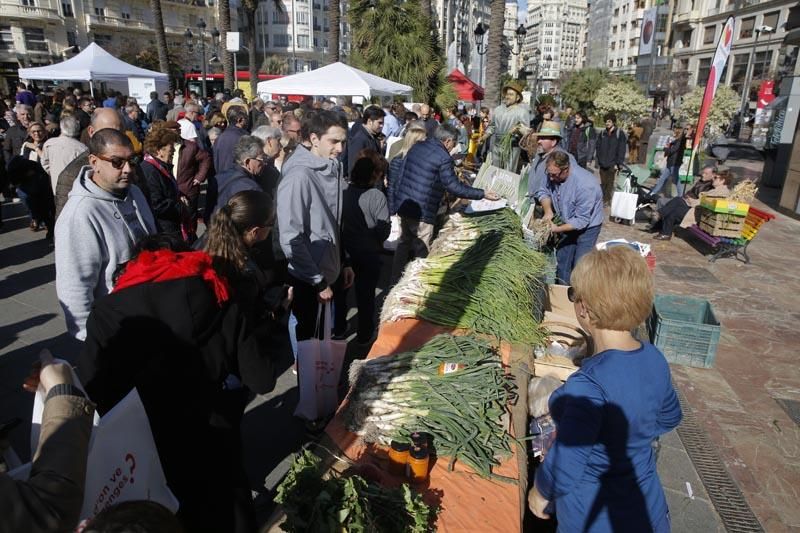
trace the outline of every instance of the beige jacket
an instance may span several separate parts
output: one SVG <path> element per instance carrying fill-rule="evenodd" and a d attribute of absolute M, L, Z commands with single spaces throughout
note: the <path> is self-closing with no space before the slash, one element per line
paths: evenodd
<path fill-rule="evenodd" d="M 699 200 L 690 200 L 686 202 L 690 208 L 681 222 L 680 227 L 683 228 L 688 228 L 698 223 L 699 221 L 699 213 L 696 207 L 699 206 Z M 728 197 L 731 193 L 727 186 L 723 185 L 712 189 L 701 195 L 702 196 L 723 198 Z"/>
<path fill-rule="evenodd" d="M 78 522 L 83 499 L 89 442 L 95 406 L 87 399 L 75 396 L 62 395 L 53 397 L 45 403 L 38 449 L 35 453 L 29 479 L 25 481 L 17 481 L 4 474 L 0 474 L 0 532 L 24 532 L 28 533 L 73 531 Z"/>

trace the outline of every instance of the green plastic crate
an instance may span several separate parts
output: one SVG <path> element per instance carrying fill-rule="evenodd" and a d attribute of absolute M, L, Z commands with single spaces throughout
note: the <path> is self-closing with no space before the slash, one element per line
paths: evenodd
<path fill-rule="evenodd" d="M 651 342 L 663 352 L 667 360 L 671 363 L 704 368 L 713 368 L 720 336 L 720 325 L 714 314 L 712 307 L 707 300 L 685 296 L 671 295 L 656 295 L 653 311 L 649 320 Z"/>

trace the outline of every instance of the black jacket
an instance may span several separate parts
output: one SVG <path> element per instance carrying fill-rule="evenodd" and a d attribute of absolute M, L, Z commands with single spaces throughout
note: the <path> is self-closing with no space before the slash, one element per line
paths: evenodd
<path fill-rule="evenodd" d="M 686 139 L 685 135 L 682 135 L 675 139 L 666 146 L 664 152 L 667 161 L 666 162 L 667 167 L 677 167 L 681 166 L 684 158 L 684 152 L 686 143 Z"/>
<path fill-rule="evenodd" d="M 235 164 L 234 166 L 216 176 L 217 186 L 217 199 L 214 211 L 226 205 L 232 196 L 241 191 L 248 190 L 252 190 L 263 191 L 255 177 L 248 172 L 239 164 Z"/>
<path fill-rule="evenodd" d="M 147 121 L 151 124 L 157 120 L 166 120 L 166 116 L 168 111 L 168 105 L 161 101 L 157 99 L 153 99 L 148 103 L 146 111 L 146 117 Z"/>
<path fill-rule="evenodd" d="M 183 515 L 188 531 L 233 531 L 234 489 L 246 487 L 239 448 L 239 425 L 246 397 L 243 389 L 227 390 L 223 383 L 229 375 L 237 376 L 252 392 L 266 393 L 274 387 L 277 372 L 283 372 L 291 362 L 273 359 L 271 348 L 257 343 L 259 323 L 242 311 L 239 303 L 230 300 L 221 306 L 207 283 L 199 275 L 160 282 L 147 282 L 120 290 L 97 300 L 87 323 L 87 334 L 78 369 L 81 380 L 102 416 L 133 388 L 137 388 L 148 416 L 167 482 L 181 504 L 179 516 Z"/>
<path fill-rule="evenodd" d="M 175 233 L 180 235 L 182 217 L 184 210 L 183 205 L 180 201 L 177 184 L 172 172 L 172 164 L 160 162 L 169 173 L 170 177 L 164 176 L 151 162 L 145 161 L 140 164 L 144 179 L 144 184 L 147 190 L 147 196 L 159 233 Z"/>
<path fill-rule="evenodd" d="M 627 150 L 627 139 L 625 134 L 616 126 L 613 132 L 609 135 L 608 131 L 604 128 L 598 137 L 596 144 L 596 160 L 599 167 L 605 169 L 624 164 Z"/>
<path fill-rule="evenodd" d="M 381 154 L 379 141 L 369 132 L 361 122 L 355 122 L 351 128 L 348 135 L 344 166 L 349 176 L 356 162 L 359 153 L 364 149 L 371 149 Z"/>
<path fill-rule="evenodd" d="M 28 135 L 26 129 L 19 124 L 15 124 L 5 132 L 5 137 L 3 141 L 3 149 L 6 168 L 10 165 L 11 160 L 16 156 L 20 155 L 22 147 L 26 140 Z"/>

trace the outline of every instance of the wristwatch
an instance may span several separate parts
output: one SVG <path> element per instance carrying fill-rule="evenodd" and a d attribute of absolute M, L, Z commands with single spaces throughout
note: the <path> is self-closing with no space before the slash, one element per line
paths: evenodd
<path fill-rule="evenodd" d="M 45 401 L 49 400 L 54 397 L 59 396 L 65 395 L 76 396 L 82 398 L 87 398 L 84 392 L 73 384 L 68 384 L 64 383 L 53 386 L 49 391 L 45 400 Z"/>

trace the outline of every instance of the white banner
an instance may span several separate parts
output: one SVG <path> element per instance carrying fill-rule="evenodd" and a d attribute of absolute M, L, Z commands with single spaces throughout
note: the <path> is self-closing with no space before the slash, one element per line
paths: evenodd
<path fill-rule="evenodd" d="M 226 50 L 229 52 L 240 52 L 240 32 L 227 32 L 226 37 Z"/>
<path fill-rule="evenodd" d="M 656 31 L 657 6 L 643 11 L 642 30 L 640 38 L 639 55 L 650 55 L 653 51 L 653 43 L 655 39 Z"/>

